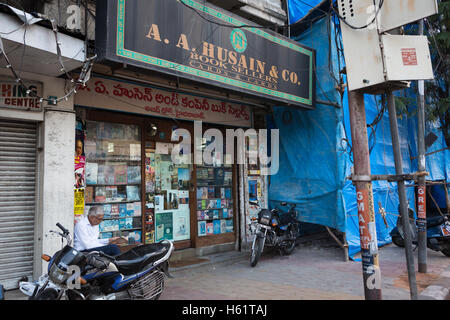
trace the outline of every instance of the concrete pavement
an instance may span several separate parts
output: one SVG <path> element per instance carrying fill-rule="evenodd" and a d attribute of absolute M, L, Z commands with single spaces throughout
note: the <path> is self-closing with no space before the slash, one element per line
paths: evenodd
<path fill-rule="evenodd" d="M 280 256 L 275 250 L 266 250 L 255 268 L 249 266 L 249 253 L 221 253 L 222 261 L 215 262 L 213 256 L 210 262 L 199 266 L 190 266 L 170 271 L 176 278 L 167 280 L 165 291 L 161 296 L 161 300 L 360 300 L 364 299 L 361 262 L 344 262 L 342 250 L 332 245 L 325 246 L 317 245 L 299 245 L 291 256 Z M 405 254 L 404 250 L 391 244 L 380 249 L 380 265 L 382 281 L 382 300 L 409 300 L 410 296 Z M 428 250 L 428 274 L 416 273 L 419 294 L 421 299 L 446 299 L 449 287 L 450 259 L 442 254 Z M 415 261 L 417 266 L 417 251 Z"/>
<path fill-rule="evenodd" d="M 234 251 L 205 256 L 201 263 L 177 268 L 169 268 L 175 278 L 166 280 L 166 286 L 160 300 L 364 300 L 364 292 L 362 278 L 362 267 L 360 262 L 343 262 L 343 251 L 331 242 L 325 243 L 316 242 L 312 244 L 300 244 L 291 256 L 280 256 L 277 251 L 266 249 L 256 267 L 252 268 L 249 263 L 249 253 Z M 378 249 L 379 253 L 382 284 L 382 300 L 409 300 L 410 296 L 405 254 L 404 250 L 392 244 Z M 440 253 L 428 250 L 428 274 L 416 273 L 419 298 L 425 300 L 437 300 L 448 299 L 448 291 L 450 287 L 450 259 Z M 5 300 L 27 299 L 19 290 L 5 292 Z M 417 271 L 417 249 L 414 254 Z"/>

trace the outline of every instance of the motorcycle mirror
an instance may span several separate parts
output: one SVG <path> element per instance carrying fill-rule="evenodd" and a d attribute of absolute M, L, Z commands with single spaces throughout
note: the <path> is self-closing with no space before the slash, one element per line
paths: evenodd
<path fill-rule="evenodd" d="M 49 262 L 51 259 L 51 257 L 45 254 L 42 254 L 41 257 L 44 261 Z"/>

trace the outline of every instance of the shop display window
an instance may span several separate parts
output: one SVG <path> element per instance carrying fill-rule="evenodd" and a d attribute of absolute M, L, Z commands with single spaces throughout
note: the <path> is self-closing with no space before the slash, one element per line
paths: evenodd
<path fill-rule="evenodd" d="M 233 175 L 232 166 L 223 164 L 214 160 L 222 158 L 220 153 L 215 153 L 212 157 L 213 159 L 212 164 L 207 164 L 197 165 L 196 172 L 196 196 L 198 232 L 198 237 L 208 236 L 227 233 L 234 232 L 233 205 Z M 203 150 L 207 145 L 207 141 L 203 144 Z"/>
<path fill-rule="evenodd" d="M 85 195 L 85 215 L 89 212 L 90 206 L 100 206 L 104 213 L 104 219 L 100 224 L 100 237 L 104 239 L 121 236 L 128 239 L 128 244 L 142 243 L 142 210 L 141 187 L 142 182 L 141 175 L 141 136 L 139 126 L 104 122 L 86 121 L 86 137 L 84 147 L 86 161 L 85 168 L 85 178 L 86 182 Z"/>
<path fill-rule="evenodd" d="M 188 164 L 175 164 L 172 160 L 171 154 L 174 144 L 150 141 L 146 143 L 145 154 L 145 243 L 149 243 L 158 242 L 166 239 L 175 241 L 190 240 L 190 219 L 189 190 L 191 177 L 192 165 Z"/>

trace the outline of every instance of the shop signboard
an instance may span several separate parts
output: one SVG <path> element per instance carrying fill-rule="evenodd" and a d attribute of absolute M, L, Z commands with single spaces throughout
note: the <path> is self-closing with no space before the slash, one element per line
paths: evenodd
<path fill-rule="evenodd" d="M 308 109 L 314 109 L 315 91 L 315 51 L 266 28 L 262 28 L 247 20 L 202 1 L 186 0 L 153 0 L 149 1 L 127 0 L 102 1 L 97 1 L 96 28 L 96 43 L 99 60 L 123 63 L 207 84 L 264 99 L 274 104 L 299 106 Z"/>
<path fill-rule="evenodd" d="M 33 96 L 27 93 L 27 89 L 35 95 L 40 96 L 42 95 L 42 84 L 38 82 L 33 82 L 25 81 L 28 88 L 25 88 L 18 83 L 14 81 L 0 81 L 0 107 L 1 109 L 5 108 L 26 111 L 35 111 L 39 112 L 43 110 L 42 106 L 42 102 L 40 102 L 40 98 L 33 97 Z"/>
<path fill-rule="evenodd" d="M 168 117 L 183 120 L 199 121 L 222 124 L 230 126 L 251 127 L 251 111 L 249 107 L 243 105 L 201 97 L 174 91 L 170 91 L 148 86 L 141 85 L 130 81 L 121 81 L 113 80 L 103 77 L 93 77 L 84 88 L 80 88 L 75 96 L 75 104 L 80 106 L 100 108 L 152 116 Z"/>

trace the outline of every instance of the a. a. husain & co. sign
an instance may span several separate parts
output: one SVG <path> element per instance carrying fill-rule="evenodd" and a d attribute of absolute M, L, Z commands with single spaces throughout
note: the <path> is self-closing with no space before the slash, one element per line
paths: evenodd
<path fill-rule="evenodd" d="M 96 24 L 96 43 L 99 59 L 124 63 L 208 84 L 267 99 L 275 103 L 296 105 L 309 109 L 314 108 L 315 92 L 315 51 L 270 30 L 256 27 L 239 27 L 245 25 L 253 25 L 249 21 L 201 1 L 185 0 L 103 0 L 97 1 Z"/>

